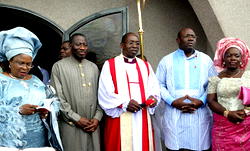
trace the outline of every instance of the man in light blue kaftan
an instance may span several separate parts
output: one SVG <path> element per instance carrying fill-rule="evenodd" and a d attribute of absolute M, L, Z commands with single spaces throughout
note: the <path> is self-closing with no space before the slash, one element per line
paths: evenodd
<path fill-rule="evenodd" d="M 163 123 L 164 142 L 166 146 L 167 150 L 208 150 L 211 145 L 211 134 L 210 136 L 212 118 L 211 113 L 206 103 L 208 77 L 213 76 L 217 74 L 212 61 L 209 56 L 193 48 L 196 42 L 196 37 L 194 31 L 189 28 L 182 28 L 178 34 L 177 41 L 180 48 L 163 58 L 158 65 L 156 75 L 160 83 L 161 91 L 161 96 L 166 104 L 162 123 Z"/>

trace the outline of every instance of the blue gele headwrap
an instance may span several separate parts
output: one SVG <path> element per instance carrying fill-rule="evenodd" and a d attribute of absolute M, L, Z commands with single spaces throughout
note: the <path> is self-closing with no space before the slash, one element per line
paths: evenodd
<path fill-rule="evenodd" d="M 8 61 L 15 56 L 21 54 L 25 54 L 31 56 L 33 60 L 34 59 L 38 51 L 41 47 L 42 45 L 40 41 L 36 35 L 30 31 L 25 28 L 21 27 L 17 27 L 12 29 L 0 32 L 0 62 L 8 60 Z"/>

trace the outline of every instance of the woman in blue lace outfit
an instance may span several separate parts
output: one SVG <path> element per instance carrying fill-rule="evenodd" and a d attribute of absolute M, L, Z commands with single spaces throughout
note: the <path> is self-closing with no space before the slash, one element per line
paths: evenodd
<path fill-rule="evenodd" d="M 0 76 L 0 146 L 5 147 L 12 147 L 21 149 L 28 148 L 43 147 L 48 146 L 47 139 L 47 132 L 41 119 L 46 118 L 47 112 L 45 111 L 40 111 L 36 110 L 36 107 L 43 106 L 46 98 L 45 85 L 36 76 L 28 74 L 32 66 L 32 61 L 41 45 L 40 41 L 33 33 L 22 27 L 18 27 L 10 30 L 0 32 L 0 61 L 3 62 L 3 72 Z"/>
<path fill-rule="evenodd" d="M 46 99 L 45 90 L 44 84 L 36 77 L 32 75 L 32 78 L 28 80 L 21 80 L 12 78 L 4 74 L 0 74 L 0 97 L 1 95 L 0 104 L 0 146 L 13 147 L 19 148 L 40 147 L 46 146 L 45 138 L 47 138 L 45 134 L 45 129 L 38 113 L 35 113 L 35 107 L 43 105 L 43 100 Z M 28 109 L 21 109 L 26 108 Z"/>

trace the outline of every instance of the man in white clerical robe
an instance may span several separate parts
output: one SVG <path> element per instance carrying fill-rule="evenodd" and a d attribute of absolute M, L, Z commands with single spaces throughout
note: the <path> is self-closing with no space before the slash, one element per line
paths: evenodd
<path fill-rule="evenodd" d="M 122 54 L 105 62 L 101 72 L 99 81 L 98 98 L 101 108 L 105 111 L 106 115 L 104 127 L 104 147 L 106 151 L 154 151 L 154 145 L 153 132 L 150 114 L 154 114 L 155 107 L 159 104 L 160 96 L 160 90 L 158 81 L 149 63 L 136 57 L 135 57 L 139 50 L 139 45 L 140 45 L 138 37 L 135 33 L 126 33 L 123 37 L 120 45 L 122 49 Z"/>

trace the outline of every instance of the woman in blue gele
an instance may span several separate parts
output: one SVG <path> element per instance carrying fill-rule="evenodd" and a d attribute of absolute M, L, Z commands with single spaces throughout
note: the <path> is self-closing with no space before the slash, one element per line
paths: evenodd
<path fill-rule="evenodd" d="M 38 110 L 37 108 L 46 105 L 46 86 L 35 76 L 29 74 L 30 69 L 33 67 L 32 62 L 42 45 L 37 36 L 28 30 L 22 27 L 17 27 L 12 29 L 0 32 L 0 61 L 3 65 L 3 71 L 0 75 L 0 146 L 4 147 L 17 148 L 21 149 L 43 147 L 49 146 L 48 143 L 47 131 L 42 120 L 46 118 L 48 110 Z"/>

